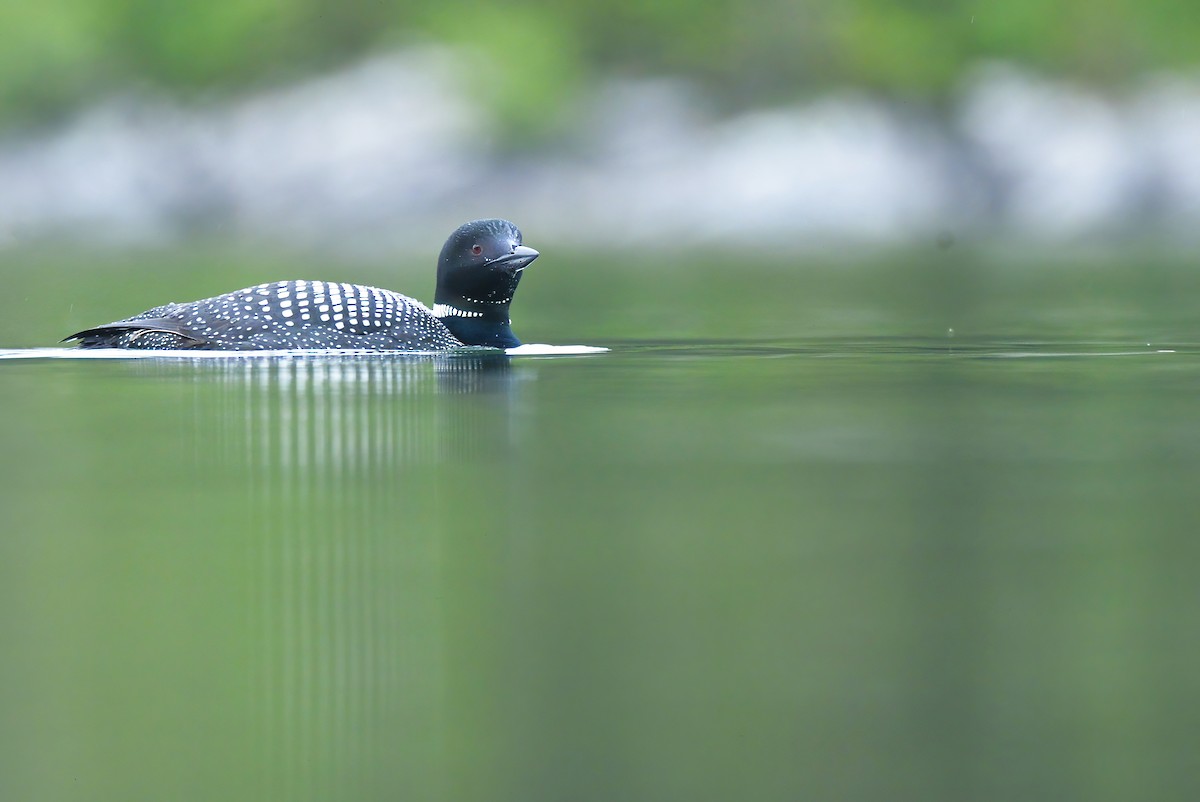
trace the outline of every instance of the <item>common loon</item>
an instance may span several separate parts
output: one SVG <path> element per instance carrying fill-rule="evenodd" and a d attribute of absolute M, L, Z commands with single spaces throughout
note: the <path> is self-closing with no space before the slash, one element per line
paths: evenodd
<path fill-rule="evenodd" d="M 63 339 L 78 340 L 81 348 L 252 350 L 277 349 L 441 350 L 463 346 L 515 347 L 521 344 L 510 328 L 509 307 L 524 269 L 540 254 L 522 243 L 521 231 L 508 220 L 490 219 L 467 222 L 451 234 L 440 252 L 433 310 L 406 295 L 370 286 L 303 280 L 268 283 L 189 303 L 169 303 L 119 321 L 83 330 Z"/>

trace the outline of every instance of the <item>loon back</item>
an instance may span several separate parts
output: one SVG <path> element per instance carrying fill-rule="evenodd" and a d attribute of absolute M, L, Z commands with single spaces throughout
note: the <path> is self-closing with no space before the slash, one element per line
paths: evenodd
<path fill-rule="evenodd" d="M 79 339 L 81 348 L 260 350 L 283 349 L 440 350 L 464 345 L 423 304 L 403 295 L 374 287 L 316 281 L 286 281 L 264 284 L 189 303 L 164 305 L 130 318 L 77 332 L 66 339 Z"/>

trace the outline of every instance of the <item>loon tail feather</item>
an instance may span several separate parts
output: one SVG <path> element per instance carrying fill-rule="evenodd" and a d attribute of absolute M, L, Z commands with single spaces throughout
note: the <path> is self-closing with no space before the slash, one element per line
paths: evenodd
<path fill-rule="evenodd" d="M 177 320 L 166 318 L 144 318 L 144 319 L 121 321 L 102 325 L 79 331 L 64 338 L 60 342 L 79 340 L 79 345 L 84 348 L 113 346 L 122 335 L 133 331 L 134 337 L 153 332 L 172 334 L 191 342 L 181 344 L 181 348 L 191 348 L 203 345 L 206 341 L 188 330 Z"/>

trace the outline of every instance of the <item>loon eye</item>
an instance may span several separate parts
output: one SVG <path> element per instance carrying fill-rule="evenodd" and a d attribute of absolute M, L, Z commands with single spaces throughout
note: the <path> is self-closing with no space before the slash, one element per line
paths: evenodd
<path fill-rule="evenodd" d="M 481 254 L 483 250 L 481 245 L 476 244 L 472 246 L 471 251 L 472 254 L 477 256 Z"/>

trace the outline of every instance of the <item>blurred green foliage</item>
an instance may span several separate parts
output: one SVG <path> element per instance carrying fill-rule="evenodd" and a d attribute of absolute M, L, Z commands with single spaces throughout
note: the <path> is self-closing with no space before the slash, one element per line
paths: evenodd
<path fill-rule="evenodd" d="M 1200 8 L 1161 0 L 1010 0 L 1000 3 L 977 0 L 706 0 L 661 0 L 653 4 L 624 0 L 586 0 L 565 6 L 538 0 L 500 6 L 475 0 L 446 3 L 429 0 L 212 0 L 165 3 L 160 0 L 42 0 L 0 4 L 0 122 L 43 119 L 106 91 L 140 84 L 173 92 L 220 91 L 280 80 L 338 64 L 410 40 L 446 41 L 478 55 L 479 96 L 498 109 L 537 108 L 540 115 L 506 115 L 518 129 L 554 122 L 546 110 L 561 109 L 579 83 L 596 74 L 682 74 L 692 76 L 736 104 L 785 99 L 833 85 L 852 85 L 907 98 L 937 101 L 953 90 L 966 66 L 984 59 L 1002 59 L 1027 64 L 1050 74 L 1114 86 L 1148 71 L 1190 66 L 1198 60 L 1193 44 L 1200 35 Z"/>

